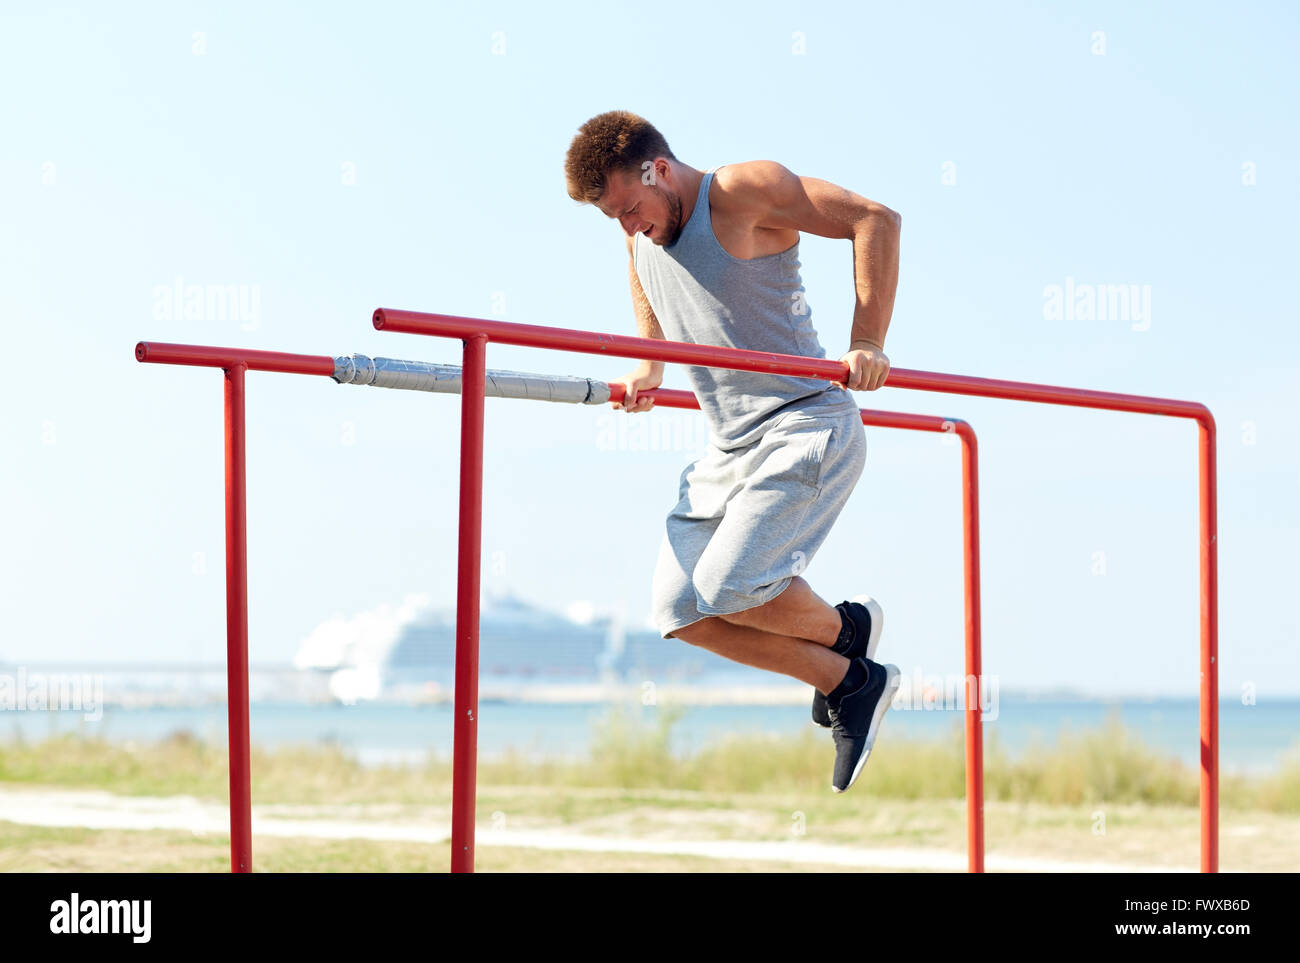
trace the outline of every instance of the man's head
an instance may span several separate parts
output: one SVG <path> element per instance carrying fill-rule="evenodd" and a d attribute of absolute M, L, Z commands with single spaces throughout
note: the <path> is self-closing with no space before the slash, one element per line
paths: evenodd
<path fill-rule="evenodd" d="M 595 205 L 608 216 L 618 219 L 626 234 L 646 233 L 648 238 L 658 245 L 672 244 L 680 234 L 682 206 L 678 182 L 680 166 L 663 136 L 645 119 L 626 111 L 611 111 L 593 117 L 582 126 L 570 145 L 565 162 L 566 187 L 570 197 L 581 202 Z"/>

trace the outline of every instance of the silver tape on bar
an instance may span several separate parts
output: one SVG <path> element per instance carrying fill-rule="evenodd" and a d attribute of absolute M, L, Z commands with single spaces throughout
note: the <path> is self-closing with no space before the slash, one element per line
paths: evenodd
<path fill-rule="evenodd" d="M 339 383 L 456 394 L 461 392 L 462 368 L 458 365 L 417 362 L 355 355 L 335 357 L 334 380 Z M 609 400 L 609 386 L 603 382 L 574 376 L 548 375 L 488 369 L 486 373 L 485 392 L 487 396 L 515 398 L 566 403 L 603 404 Z"/>

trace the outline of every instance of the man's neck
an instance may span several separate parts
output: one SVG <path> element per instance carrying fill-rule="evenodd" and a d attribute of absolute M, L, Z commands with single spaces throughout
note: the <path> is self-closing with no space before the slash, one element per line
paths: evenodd
<path fill-rule="evenodd" d="M 683 228 L 688 223 L 693 213 L 703 178 L 704 172 L 679 163 L 674 167 L 674 173 L 680 186 L 681 216 Z"/>

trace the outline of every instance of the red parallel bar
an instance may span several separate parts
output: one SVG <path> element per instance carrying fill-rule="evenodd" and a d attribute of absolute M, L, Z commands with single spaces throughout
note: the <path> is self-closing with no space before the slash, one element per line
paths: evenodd
<path fill-rule="evenodd" d="M 239 364 L 233 364 L 225 369 L 224 387 L 225 413 L 225 477 L 228 705 L 229 785 L 231 820 L 231 872 L 252 872 L 250 737 L 248 691 L 248 624 L 246 527 L 245 414 L 245 368 Z"/>
<path fill-rule="evenodd" d="M 139 362 L 228 368 L 238 364 L 249 370 L 271 371 L 286 373 L 332 376 L 334 372 L 334 361 L 332 357 L 219 347 L 151 342 L 139 342 L 134 351 Z"/>
<path fill-rule="evenodd" d="M 734 369 L 810 377 L 823 377 L 828 381 L 844 380 L 847 366 L 841 363 L 805 357 L 717 347 L 569 329 L 386 309 L 374 311 L 373 325 L 378 330 L 464 339 L 482 333 L 492 342 L 559 350 L 697 365 L 715 365 Z"/>
<path fill-rule="evenodd" d="M 984 873 L 985 861 L 981 683 L 982 674 L 979 556 L 978 447 L 974 429 L 965 420 L 898 412 L 861 409 L 863 424 L 891 428 L 958 434 L 963 444 L 963 541 L 965 620 L 966 705 L 965 714 L 966 789 L 968 824 L 968 870 L 973 873 Z M 689 391 L 662 388 L 639 392 L 638 397 L 652 397 L 656 407 L 699 409 L 698 398 Z M 626 394 L 626 385 L 617 382 L 609 384 L 611 401 L 622 403 Z"/>
<path fill-rule="evenodd" d="M 845 382 L 848 369 L 845 363 L 808 357 L 693 344 L 554 327 L 380 308 L 373 313 L 373 326 L 378 330 L 457 338 L 484 334 L 491 342 L 637 359 L 794 375 Z M 1203 404 L 1169 399 L 892 368 L 886 383 L 891 387 L 1165 415 L 1199 419 L 1210 414 Z"/>
<path fill-rule="evenodd" d="M 1198 420 L 1210 414 L 1203 404 L 1178 400 L 1030 383 L 891 368 L 886 384 L 892 387 L 1051 404 L 1192 418 Z"/>
<path fill-rule="evenodd" d="M 886 381 L 890 387 L 1189 418 L 1198 422 L 1200 434 L 1201 647 L 1200 737 L 1202 758 L 1201 786 L 1202 872 L 1218 872 L 1218 848 L 1217 511 L 1215 423 L 1210 409 L 1199 403 L 1152 397 L 893 368 Z M 780 373 L 845 382 L 849 368 L 840 362 L 582 331 L 381 308 L 373 313 L 375 329 L 458 338 L 480 333 L 497 342 L 650 360 Z"/>
<path fill-rule="evenodd" d="M 862 409 L 863 424 L 924 431 L 956 432 L 963 443 L 963 541 L 965 624 L 966 699 L 965 716 L 966 790 L 968 823 L 968 871 L 983 874 L 985 853 L 981 691 L 982 685 L 982 668 L 980 614 L 978 462 L 977 437 L 972 427 L 963 419 L 941 419 L 930 416 Z"/>
<path fill-rule="evenodd" d="M 975 436 L 969 425 L 961 419 L 882 410 L 859 409 L 864 425 L 941 433 L 954 433 L 964 438 L 968 432 L 972 444 Z M 656 407 L 677 408 L 699 410 L 698 398 L 693 393 L 685 390 L 657 388 L 638 392 L 637 398 L 652 398 Z M 620 382 L 608 383 L 610 394 L 609 402 L 623 402 L 626 392 L 625 385 Z"/>
<path fill-rule="evenodd" d="M 487 337 L 477 336 L 464 339 L 461 398 L 462 403 L 456 649 L 454 704 L 453 794 L 451 868 L 452 873 L 473 873 L 475 833 L 481 548 L 485 392 Z"/>
<path fill-rule="evenodd" d="M 961 426 L 966 425 L 965 421 L 937 416 L 879 410 L 859 409 L 864 425 L 941 433 L 961 433 Z M 698 400 L 693 392 L 675 389 L 655 388 L 638 392 L 637 398 L 652 398 L 656 407 L 675 408 L 699 410 Z M 607 384 L 610 391 L 610 402 L 622 403 L 626 393 L 626 386 L 619 381 Z"/>
<path fill-rule="evenodd" d="M 1201 639 L 1200 644 L 1200 756 L 1201 872 L 1219 872 L 1219 778 L 1217 536 L 1217 454 L 1215 418 L 1205 405 L 1192 402 L 968 377 L 893 369 L 887 380 L 889 386 L 1025 401 L 1188 418 L 1198 423 L 1200 582 Z"/>
<path fill-rule="evenodd" d="M 224 368 L 224 380 L 227 672 L 229 777 L 232 872 L 252 872 L 251 766 L 248 663 L 248 631 L 245 406 L 245 371 L 252 370 L 331 376 L 335 361 L 330 357 L 219 347 L 150 342 L 137 343 L 134 354 L 139 362 L 215 367 Z"/>

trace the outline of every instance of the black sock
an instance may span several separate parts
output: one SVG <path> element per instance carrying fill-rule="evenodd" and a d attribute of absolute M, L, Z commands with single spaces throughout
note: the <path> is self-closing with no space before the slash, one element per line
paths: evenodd
<path fill-rule="evenodd" d="M 850 662 L 849 667 L 843 679 L 836 688 L 827 694 L 828 707 L 837 707 L 843 697 L 857 690 L 864 685 L 869 677 L 869 673 L 863 660 L 854 659 Z"/>
<path fill-rule="evenodd" d="M 855 642 L 856 626 L 849 616 L 846 606 L 838 609 L 842 622 L 842 626 L 837 640 L 832 646 L 832 651 L 842 655 L 847 653 Z"/>

